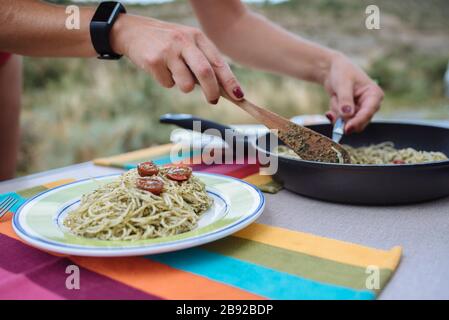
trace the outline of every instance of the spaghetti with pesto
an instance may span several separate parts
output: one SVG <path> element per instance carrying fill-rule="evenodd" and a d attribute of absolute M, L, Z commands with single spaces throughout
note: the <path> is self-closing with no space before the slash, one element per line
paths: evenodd
<path fill-rule="evenodd" d="M 152 162 L 147 162 L 134 169 L 123 174 L 116 180 L 102 186 L 90 193 L 82 196 L 79 207 L 66 216 L 63 223 L 71 232 L 78 236 L 103 240 L 142 240 L 170 236 L 186 232 L 195 228 L 201 216 L 212 204 L 213 200 L 208 196 L 204 183 L 191 174 L 191 169 L 183 166 L 157 168 Z"/>
<path fill-rule="evenodd" d="M 391 164 L 409 164 L 431 162 L 448 160 L 448 158 L 443 152 L 424 151 L 420 151 L 410 148 L 397 149 L 393 142 L 383 142 L 385 143 L 375 144 L 369 146 L 356 148 L 346 145 L 342 145 L 350 154 L 352 164 L 374 164 L 378 165 Z M 278 146 L 275 150 L 276 153 L 282 156 L 286 156 L 300 159 L 300 157 L 292 150 L 285 146 Z"/>

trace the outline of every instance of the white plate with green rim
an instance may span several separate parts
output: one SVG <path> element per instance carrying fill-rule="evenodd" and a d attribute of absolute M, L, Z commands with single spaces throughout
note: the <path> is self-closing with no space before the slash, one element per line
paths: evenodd
<path fill-rule="evenodd" d="M 217 240 L 243 229 L 259 217 L 264 210 L 265 200 L 263 195 L 258 188 L 244 181 L 234 178 L 221 175 L 206 173 L 193 173 L 205 183 L 207 192 L 213 199 L 213 205 L 202 216 L 194 230 L 173 236 L 145 240 L 131 241 L 109 241 L 79 237 L 71 233 L 63 226 L 62 221 L 66 214 L 78 206 L 82 194 L 88 193 L 102 185 L 118 178 L 118 174 L 86 179 L 67 184 L 41 193 L 30 199 L 20 207 L 13 219 L 13 227 L 18 236 L 31 245 L 38 248 L 59 253 L 82 256 L 132 256 L 154 254 L 179 250 L 196 246 Z"/>

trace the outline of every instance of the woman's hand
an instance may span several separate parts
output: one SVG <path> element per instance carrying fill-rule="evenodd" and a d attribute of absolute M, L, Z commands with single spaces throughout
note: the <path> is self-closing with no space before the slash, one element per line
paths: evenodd
<path fill-rule="evenodd" d="M 384 96 L 382 89 L 361 70 L 349 61 L 343 54 L 337 53 L 332 56 L 327 74 L 325 76 L 323 85 L 331 97 L 330 102 L 330 110 L 325 114 L 331 122 L 335 122 L 337 118 L 341 116 L 346 122 L 345 129 L 345 133 L 360 132 L 367 126 L 373 116 L 379 109 Z"/>
<path fill-rule="evenodd" d="M 163 87 L 170 88 L 176 84 L 181 91 L 187 93 L 193 90 L 197 81 L 201 87 L 207 101 L 212 104 L 216 104 L 220 96 L 220 84 L 228 94 L 238 100 L 242 99 L 244 94 L 235 76 L 214 45 L 201 31 L 195 28 L 183 26 L 142 17 L 130 15 L 122 15 L 114 25 L 111 36 L 111 43 L 113 48 L 117 53 L 126 55 L 134 64 L 151 74 Z"/>

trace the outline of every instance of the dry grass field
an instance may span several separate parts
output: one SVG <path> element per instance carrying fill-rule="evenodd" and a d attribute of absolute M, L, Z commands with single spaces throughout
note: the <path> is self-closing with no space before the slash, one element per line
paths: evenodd
<path fill-rule="evenodd" d="M 168 141 L 171 128 L 158 123 L 159 115 L 168 112 L 190 113 L 228 123 L 252 122 L 254 120 L 223 101 L 213 108 L 205 103 L 199 91 L 188 95 L 160 88 L 150 76 L 139 71 L 125 59 L 118 62 L 75 59 L 47 59 L 25 58 L 25 83 L 22 119 L 22 140 L 20 156 L 20 174 L 34 172 L 114 154 Z M 380 115 L 386 117 L 406 117 L 449 118 L 449 101 L 444 97 L 442 80 L 449 58 L 449 2 L 442 0 L 394 0 L 359 1 L 341 0 L 294 0 L 274 5 L 268 3 L 251 5 L 253 9 L 295 33 L 345 52 L 370 73 L 386 91 L 386 98 Z M 249 69 L 232 62 L 232 67 L 242 83 L 249 98 L 286 117 L 302 114 L 323 113 L 327 107 L 327 96 L 319 86 L 280 76 Z M 166 4 L 131 7 L 129 11 L 191 26 L 197 23 L 186 0 Z M 381 7 L 381 30 L 368 30 L 364 27 L 365 7 L 373 2 Z"/>

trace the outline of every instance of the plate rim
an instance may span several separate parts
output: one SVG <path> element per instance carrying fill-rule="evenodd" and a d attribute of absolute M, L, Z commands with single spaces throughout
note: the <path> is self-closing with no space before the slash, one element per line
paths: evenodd
<path fill-rule="evenodd" d="M 47 251 L 64 254 L 79 256 L 104 257 L 136 256 L 156 254 L 181 250 L 188 248 L 194 247 L 220 239 L 230 235 L 244 228 L 257 219 L 263 213 L 265 206 L 265 197 L 259 188 L 249 182 L 230 176 L 220 174 L 204 172 L 195 172 L 194 175 L 205 176 L 212 176 L 236 181 L 238 183 L 242 183 L 250 187 L 258 195 L 259 203 L 254 211 L 242 219 L 234 222 L 223 228 L 191 238 L 177 240 L 167 243 L 150 244 L 138 246 L 131 248 L 116 247 L 92 248 L 75 248 L 68 245 L 63 246 L 58 243 L 47 241 L 28 234 L 23 228 L 19 221 L 20 215 L 25 206 L 37 198 L 53 190 L 94 179 L 101 179 L 115 176 L 119 176 L 124 173 L 115 173 L 85 178 L 64 184 L 41 192 L 28 199 L 21 205 L 13 216 L 12 224 L 14 232 L 29 245 Z"/>

